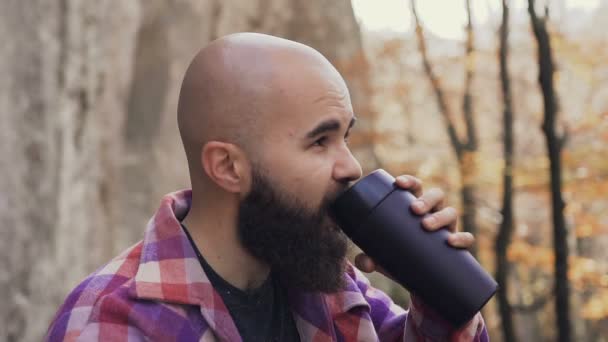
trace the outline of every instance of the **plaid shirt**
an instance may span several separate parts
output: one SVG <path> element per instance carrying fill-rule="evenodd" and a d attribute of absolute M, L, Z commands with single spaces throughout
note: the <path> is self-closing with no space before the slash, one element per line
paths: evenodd
<path fill-rule="evenodd" d="M 163 198 L 160 208 L 148 224 L 144 239 L 89 276 L 70 293 L 53 320 L 46 336 L 47 341 L 99 340 L 104 341 L 242 341 L 228 310 L 219 295 L 212 287 L 200 264 L 190 243 L 180 226 L 180 221 L 187 213 L 191 200 L 191 190 L 185 190 L 169 194 Z M 347 287 L 337 294 L 303 293 L 289 290 L 289 302 L 302 341 L 488 341 L 487 332 L 480 314 L 459 331 L 450 328 L 414 298 L 409 312 L 394 304 L 386 294 L 372 287 L 364 275 L 350 264 L 345 275 Z"/>

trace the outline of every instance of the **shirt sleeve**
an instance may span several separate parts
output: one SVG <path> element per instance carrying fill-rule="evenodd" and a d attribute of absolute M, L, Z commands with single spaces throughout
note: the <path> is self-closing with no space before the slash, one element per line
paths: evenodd
<path fill-rule="evenodd" d="M 363 273 L 351 265 L 357 285 L 370 306 L 370 315 L 380 341 L 397 341 L 416 342 L 421 341 L 484 342 L 488 342 L 489 338 L 483 318 L 479 312 L 465 325 L 461 329 L 456 329 L 427 306 L 417 297 L 412 294 L 410 307 L 407 311 L 397 305 L 383 292 L 373 287 Z"/>
<path fill-rule="evenodd" d="M 467 323 L 463 327 L 456 329 L 449 323 L 445 320 L 437 315 L 431 308 L 427 306 L 417 297 L 412 294 L 410 306 L 409 316 L 406 322 L 404 337 L 404 341 L 419 341 L 420 337 L 425 341 L 441 341 L 464 342 L 470 341 L 479 342 L 489 342 L 489 338 L 485 324 L 481 313 L 478 313 Z"/>

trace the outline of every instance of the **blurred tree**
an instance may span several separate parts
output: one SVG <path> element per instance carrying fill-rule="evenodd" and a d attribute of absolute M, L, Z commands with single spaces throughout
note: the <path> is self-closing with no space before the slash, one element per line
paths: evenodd
<path fill-rule="evenodd" d="M 504 161 L 503 180 L 502 219 L 496 239 L 495 246 L 496 259 L 495 276 L 499 286 L 497 297 L 504 342 L 512 342 L 516 341 L 513 323 L 513 313 L 508 299 L 509 277 L 510 266 L 506 253 L 512 236 L 514 223 L 513 206 L 513 138 L 513 111 L 511 87 L 508 64 L 509 52 L 508 36 L 509 32 L 509 7 L 508 0 L 502 0 L 502 22 L 499 33 L 500 39 L 499 58 L 501 86 L 503 98 L 503 153 Z"/>
<path fill-rule="evenodd" d="M 439 109 L 444 121 L 447 133 L 458 163 L 460 173 L 462 210 L 462 225 L 463 229 L 475 235 L 477 231 L 475 193 L 475 185 L 477 169 L 476 156 L 478 147 L 477 136 L 472 99 L 471 88 L 475 68 L 474 49 L 474 35 L 472 21 L 470 0 L 466 0 L 466 9 L 467 17 L 465 51 L 465 74 L 462 109 L 465 126 L 465 139 L 460 138 L 456 129 L 456 118 L 445 97 L 439 77 L 435 74 L 428 55 L 424 31 L 416 9 L 416 0 L 411 0 L 411 9 L 415 22 L 416 35 L 424 69 L 433 88 Z M 475 246 L 470 250 L 475 256 L 477 247 Z"/>
<path fill-rule="evenodd" d="M 547 23 L 556 60 L 555 90 L 560 96 L 559 122 L 567 125 L 570 137 L 562 152 L 562 192 L 568 204 L 565 211 L 568 226 L 573 234 L 569 234 L 568 279 L 570 283 L 572 341 L 608 342 L 608 275 L 608 212 L 607 208 L 608 176 L 607 146 L 608 136 L 608 36 L 599 33 L 606 32 L 608 9 L 576 12 L 569 3 L 567 10 Z M 513 187 L 513 236 L 506 252 L 510 269 L 507 288 L 516 339 L 523 341 L 556 341 L 558 332 L 555 327 L 554 282 L 555 253 L 552 246 L 551 193 L 550 164 L 542 130 L 538 129 L 543 115 L 543 100 L 538 81 L 535 37 L 532 32 L 528 10 L 511 1 L 509 11 L 508 60 L 512 97 L 513 127 L 513 158 L 511 172 Z M 423 177 L 426 185 L 439 186 L 451 194 L 449 202 L 457 200 L 459 184 L 459 173 L 453 151 L 439 114 L 433 87 L 420 87 L 429 82 L 421 60 L 415 32 L 366 31 L 365 36 L 373 71 L 375 108 L 378 112 L 376 129 L 382 137 L 376 150 L 384 166 L 396 172 L 409 170 Z M 477 191 L 478 257 L 489 270 L 496 265 L 496 239 L 502 219 L 501 210 L 506 162 L 503 158 L 504 142 L 504 111 L 497 51 L 499 35 L 493 33 L 496 16 L 484 27 L 476 27 L 476 77 L 473 89 L 476 112 L 485 114 L 476 116 L 479 137 Z M 463 83 L 463 42 L 432 35 L 425 26 L 427 49 L 434 71 L 442 83 L 444 97 L 458 119 Z M 497 295 L 484 312 L 493 339 L 503 340 Z M 464 133 L 463 120 L 455 120 L 457 132 Z M 438 16 L 428 18 L 431 25 L 443 19 Z M 422 3 L 418 2 L 418 9 L 422 15 Z"/>
<path fill-rule="evenodd" d="M 562 179 L 561 152 L 566 140 L 566 134 L 559 135 L 556 129 L 558 106 L 557 96 L 554 86 L 554 61 L 552 53 L 551 42 L 547 28 L 548 12 L 548 5 L 545 6 L 545 14 L 542 18 L 537 15 L 534 0 L 528 0 L 528 9 L 532 27 L 537 43 L 537 54 L 539 69 L 539 76 L 538 80 L 543 94 L 544 112 L 542 130 L 545 135 L 550 163 L 550 184 L 552 202 L 553 240 L 555 259 L 554 263 L 555 271 L 555 288 L 557 327 L 559 342 L 571 341 L 570 303 L 568 272 L 568 255 L 567 232 L 564 212 L 565 204 L 562 195 Z"/>

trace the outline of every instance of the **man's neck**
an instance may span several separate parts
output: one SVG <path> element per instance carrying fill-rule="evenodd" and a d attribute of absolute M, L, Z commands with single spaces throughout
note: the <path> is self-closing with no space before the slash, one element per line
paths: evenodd
<path fill-rule="evenodd" d="M 194 242 L 202 255 L 215 272 L 232 285 L 242 290 L 247 290 L 259 287 L 267 278 L 270 270 L 269 266 L 254 257 L 243 247 L 238 238 L 237 227 L 237 206 L 216 205 L 201 205 L 193 198 L 191 210 L 182 222 L 187 228 Z"/>

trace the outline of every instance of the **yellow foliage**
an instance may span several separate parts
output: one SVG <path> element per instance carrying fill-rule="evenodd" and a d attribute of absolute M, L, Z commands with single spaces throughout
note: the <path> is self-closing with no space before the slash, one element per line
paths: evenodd
<path fill-rule="evenodd" d="M 606 273 L 607 265 L 590 258 L 571 256 L 568 261 L 569 265 L 568 277 L 573 286 L 578 289 L 589 288 L 608 288 L 608 276 Z M 535 246 L 521 240 L 515 240 L 509 247 L 507 251 L 507 257 L 509 261 L 530 268 L 536 268 L 544 270 L 548 273 L 552 273 L 554 266 L 554 256 L 552 248 L 541 246 Z"/>
<path fill-rule="evenodd" d="M 479 152 L 473 152 L 465 151 L 463 155 L 461 164 L 463 176 L 463 184 L 475 184 L 477 179 L 479 158 L 480 156 Z"/>
<path fill-rule="evenodd" d="M 578 238 L 587 237 L 593 236 L 594 227 L 590 224 L 582 224 L 577 227 L 575 231 L 576 235 Z"/>
<path fill-rule="evenodd" d="M 404 47 L 404 43 L 403 39 L 390 39 L 392 40 L 387 40 L 383 45 L 381 50 L 379 51 L 378 56 L 378 57 L 383 58 L 395 58 L 400 55 L 400 50 Z"/>
<path fill-rule="evenodd" d="M 600 277 L 600 284 L 603 288 L 604 287 L 608 288 L 608 274 L 605 274 Z"/>
<path fill-rule="evenodd" d="M 509 247 L 507 251 L 507 258 L 512 262 L 520 263 L 529 267 L 537 267 L 543 269 L 551 269 L 554 261 L 554 256 L 551 249 L 547 247 L 534 246 L 524 241 L 518 240 L 520 241 L 514 241 Z"/>
<path fill-rule="evenodd" d="M 582 306 L 581 311 L 581 315 L 585 318 L 591 320 L 598 320 L 603 319 L 608 316 L 608 290 L 601 290 L 598 294 L 591 298 Z"/>
<path fill-rule="evenodd" d="M 606 273 L 606 265 L 593 259 L 581 257 L 573 257 L 570 259 L 569 280 L 571 281 L 575 288 L 581 289 L 586 288 L 591 288 L 595 289 L 600 288 L 608 288 L 608 276 Z"/>

